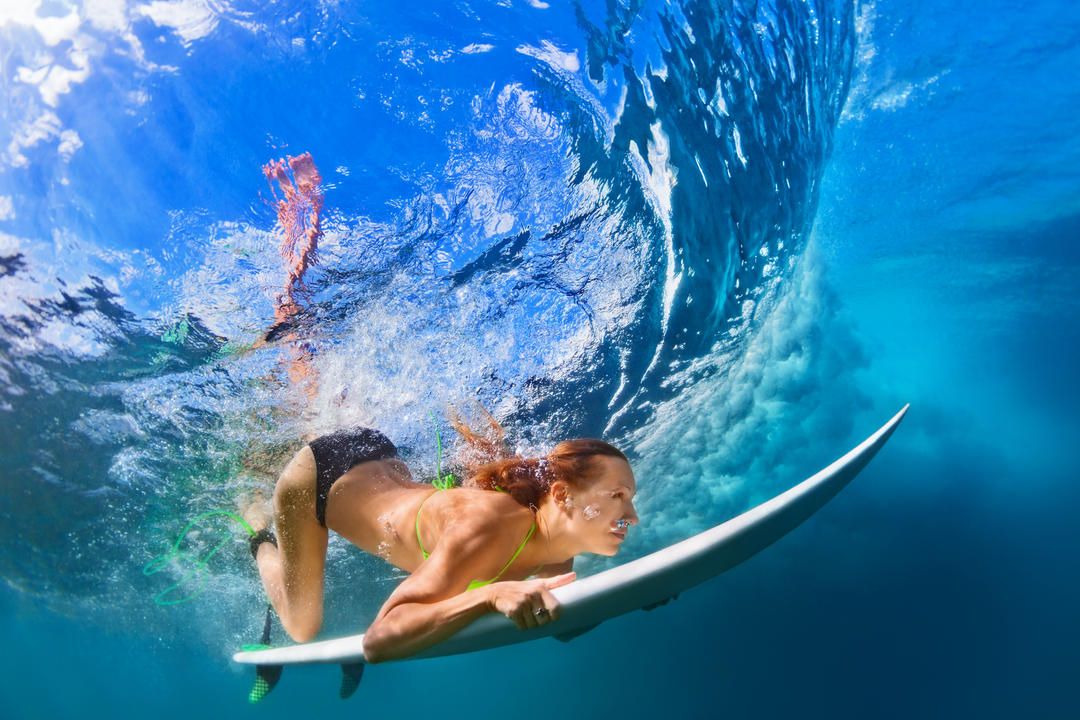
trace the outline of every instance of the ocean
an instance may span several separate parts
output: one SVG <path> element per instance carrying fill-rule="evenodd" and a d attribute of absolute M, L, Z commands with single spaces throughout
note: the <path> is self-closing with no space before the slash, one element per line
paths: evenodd
<path fill-rule="evenodd" d="M 1079 456 L 1080 242 L 1079 9 L 1064 2 L 591 1 L 521 0 L 374 3 L 195 0 L 7 0 L 0 9 L 0 526 L 0 710 L 5 718 L 356 715 L 495 717 L 541 711 L 564 717 L 901 718 L 1073 717 L 1080 667 Z M 435 476 L 436 427 L 453 450 L 447 406 L 491 410 L 519 452 L 538 455 L 566 437 L 600 437 L 627 451 L 636 476 L 640 520 L 616 558 L 582 557 L 576 570 L 586 576 L 703 531 L 783 491 L 840 456 L 909 402 L 912 407 L 894 437 L 848 489 L 776 545 L 663 607 L 616 618 L 567 644 L 548 639 L 466 656 L 369 666 L 354 697 L 340 701 L 336 667 L 289 668 L 268 698 L 250 706 L 251 669 L 231 662 L 232 652 L 260 638 L 265 600 L 240 527 L 223 512 L 271 492 L 276 475 L 305 438 L 357 423 L 378 427 L 393 440 L 418 479 Z M 328 554 L 324 638 L 361 632 L 404 573 L 332 536 Z"/>

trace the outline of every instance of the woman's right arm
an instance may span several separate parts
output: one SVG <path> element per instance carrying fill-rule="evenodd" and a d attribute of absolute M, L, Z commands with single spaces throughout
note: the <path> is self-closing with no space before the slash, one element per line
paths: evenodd
<path fill-rule="evenodd" d="M 498 568 L 501 557 L 494 552 L 507 544 L 503 537 L 496 540 L 477 529 L 463 526 L 444 534 L 431 556 L 391 594 L 364 637 L 364 654 L 369 662 L 374 663 L 410 656 L 447 639 L 484 614 L 494 611 L 504 614 L 524 630 L 558 620 L 559 604 L 549 590 L 574 580 L 574 573 L 553 578 L 499 582 L 467 591 L 470 578 L 491 576 Z M 543 607 L 547 612 L 535 615 Z M 501 532 L 509 539 L 515 536 Z"/>

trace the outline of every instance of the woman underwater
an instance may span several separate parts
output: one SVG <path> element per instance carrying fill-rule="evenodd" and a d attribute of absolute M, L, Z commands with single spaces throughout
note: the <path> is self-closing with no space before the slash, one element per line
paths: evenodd
<path fill-rule="evenodd" d="M 447 639 L 486 612 L 501 612 L 525 630 L 557 621 L 561 608 L 549 590 L 573 581 L 572 558 L 583 552 L 614 556 L 637 517 L 634 509 L 635 479 L 625 455 L 607 442 L 591 439 L 564 440 L 543 458 L 505 457 L 502 428 L 489 416 L 498 441 L 489 441 L 455 418 L 454 424 L 467 446 L 463 487 L 439 489 L 415 481 L 390 440 L 377 430 L 360 427 L 315 438 L 296 453 L 279 477 L 273 494 L 273 519 L 277 537 L 251 512 L 248 521 L 258 530 L 251 543 L 263 586 L 288 635 L 302 643 L 314 637 L 322 625 L 325 563 L 329 531 L 411 573 L 388 598 L 364 636 L 364 653 L 369 663 L 409 656 Z M 296 340 L 291 328 L 300 308 L 298 290 L 321 237 L 322 179 L 309 153 L 264 165 L 283 234 L 281 252 L 288 264 L 288 276 L 277 303 L 274 328 L 255 347 L 274 340 Z M 302 351 L 287 356 L 288 377 L 311 391 L 313 376 Z"/>
<path fill-rule="evenodd" d="M 409 656 L 445 640 L 485 613 L 500 612 L 525 630 L 557 621 L 561 607 L 549 590 L 573 581 L 573 557 L 583 552 L 614 556 L 625 538 L 628 526 L 639 521 L 634 508 L 635 479 L 625 455 L 609 443 L 593 439 L 567 439 L 542 458 L 500 457 L 496 445 L 455 419 L 455 426 L 478 461 L 462 463 L 468 473 L 461 487 L 439 489 L 415 481 L 391 441 L 375 429 L 362 428 L 340 431 L 314 439 L 293 456 L 277 482 L 272 500 L 276 537 L 263 527 L 252 540 L 252 548 L 264 588 L 287 633 L 296 641 L 312 640 L 322 624 L 324 571 L 329 530 L 411 574 L 389 596 L 364 636 L 364 653 L 372 663 Z"/>

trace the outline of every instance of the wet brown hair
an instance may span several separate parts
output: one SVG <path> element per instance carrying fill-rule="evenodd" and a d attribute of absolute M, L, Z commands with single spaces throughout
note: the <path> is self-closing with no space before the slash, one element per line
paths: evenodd
<path fill-rule="evenodd" d="M 544 496 L 549 493 L 553 482 L 560 480 L 575 488 L 585 487 L 595 479 L 599 469 L 594 460 L 597 456 L 616 457 L 628 461 L 623 452 L 605 441 L 591 438 L 579 438 L 562 441 L 543 457 L 524 457 L 511 453 L 505 443 L 505 433 L 501 425 L 484 409 L 491 431 L 483 434 L 474 430 L 455 411 L 451 410 L 451 422 L 464 442 L 457 454 L 457 462 L 465 472 L 463 486 L 489 490 L 499 490 L 507 493 L 523 506 L 536 510 Z"/>

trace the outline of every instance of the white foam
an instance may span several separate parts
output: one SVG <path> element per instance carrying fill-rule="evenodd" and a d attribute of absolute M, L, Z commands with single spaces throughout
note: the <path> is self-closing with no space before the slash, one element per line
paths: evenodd
<path fill-rule="evenodd" d="M 847 418 L 864 402 L 849 377 L 858 360 L 849 329 L 837 322 L 815 252 L 809 248 L 778 295 L 779 283 L 755 305 L 745 309 L 754 318 L 731 346 L 719 345 L 707 360 L 715 370 L 696 382 L 690 380 L 701 367 L 674 372 L 669 381 L 681 390 L 677 396 L 658 405 L 651 423 L 618 440 L 642 456 L 633 468 L 638 479 L 641 524 L 634 532 L 636 547 L 655 547 L 665 545 L 708 527 L 771 495 L 774 491 L 802 479 L 792 469 L 810 454 L 817 461 L 816 443 L 829 438 L 844 442 L 847 429 L 834 418 Z"/>
<path fill-rule="evenodd" d="M 15 167 L 24 167 L 29 164 L 29 160 L 23 152 L 44 141 L 59 137 L 62 131 L 62 126 L 60 120 L 54 112 L 45 110 L 31 122 L 24 124 L 16 130 L 6 150 L 5 154 L 9 164 Z"/>
<path fill-rule="evenodd" d="M 856 43 L 854 73 L 850 91 L 841 114 L 840 123 L 863 120 L 869 112 L 892 112 L 904 107 L 917 97 L 931 95 L 935 86 L 948 70 L 918 79 L 895 77 L 895 71 L 892 67 L 882 66 L 877 62 L 878 50 L 875 40 L 876 8 L 873 3 L 859 4 L 855 22 Z"/>
<path fill-rule="evenodd" d="M 141 43 L 132 31 L 132 21 L 145 17 L 174 33 L 187 45 L 212 33 L 223 16 L 233 23 L 253 31 L 258 29 L 223 1 L 215 0 L 161 0 L 132 6 L 124 0 L 85 0 L 80 7 L 70 7 L 64 15 L 41 14 L 44 4 L 41 0 L 9 0 L 0 3 L 0 26 L 16 25 L 32 29 L 39 40 L 21 40 L 20 52 L 25 64 L 14 69 L 13 77 L 18 83 L 34 87 L 40 98 L 39 104 L 20 98 L 16 115 L 10 120 L 11 136 L 7 141 L 3 160 L 12 167 L 24 167 L 30 162 L 23 151 L 45 140 L 59 138 L 57 152 L 65 161 L 83 144 L 74 133 L 65 134 L 55 114 L 47 111 L 60 107 L 65 97 L 78 85 L 87 81 L 102 59 L 111 54 L 131 58 L 136 72 L 171 72 L 177 69 L 148 61 Z M 145 94 L 129 93 L 133 105 L 145 104 Z"/>
<path fill-rule="evenodd" d="M 736 154 L 742 165 L 746 168 L 748 161 L 743 151 L 740 134 L 737 126 L 733 122 L 732 127 L 732 137 L 734 141 L 735 149 Z"/>
<path fill-rule="evenodd" d="M 648 196 L 654 203 L 655 209 L 664 229 L 666 265 L 662 297 L 660 338 L 655 353 L 643 376 L 647 377 L 657 365 L 668 333 L 675 295 L 683 279 L 683 272 L 678 267 L 674 249 L 672 210 L 672 194 L 677 181 L 677 171 L 670 163 L 670 144 L 659 120 L 650 125 L 652 138 L 648 143 L 648 158 L 649 162 L 647 178 Z M 632 144 L 632 152 L 636 151 L 636 145 Z"/>
<path fill-rule="evenodd" d="M 216 29 L 218 22 L 218 13 L 204 0 L 156 0 L 150 3 L 138 6 L 136 12 L 151 19 L 159 26 L 169 28 L 174 32 L 187 44 L 207 36 Z"/>
<path fill-rule="evenodd" d="M 127 0 L 83 0 L 83 12 L 87 21 L 96 28 L 105 31 L 120 34 L 124 34 L 130 27 L 127 10 Z"/>
<path fill-rule="evenodd" d="M 73 8 L 63 17 L 38 15 L 42 4 L 41 0 L 6 0 L 0 7 L 0 26 L 13 23 L 33 28 L 39 35 L 48 47 L 54 46 L 65 40 L 73 38 L 79 26 L 80 22 L 77 10 Z"/>
<path fill-rule="evenodd" d="M 580 62 L 576 48 L 571 52 L 562 51 L 552 42 L 544 40 L 539 48 L 528 45 L 521 45 L 516 48 L 517 52 L 534 58 L 544 62 L 555 69 L 575 74 L 580 68 Z"/>
<path fill-rule="evenodd" d="M 66 129 L 61 131 L 59 138 L 60 141 L 57 149 L 60 156 L 65 160 L 70 160 L 72 156 L 83 144 L 78 134 L 74 130 Z"/>

